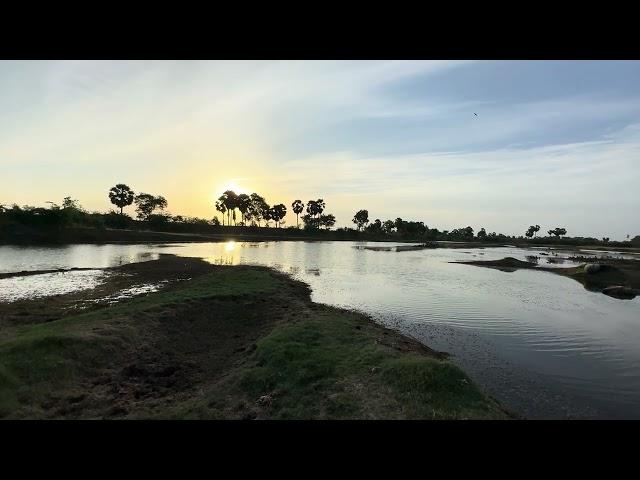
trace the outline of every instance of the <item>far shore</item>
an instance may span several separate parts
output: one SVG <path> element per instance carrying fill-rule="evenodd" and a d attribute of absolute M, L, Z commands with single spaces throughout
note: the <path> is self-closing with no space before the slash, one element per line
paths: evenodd
<path fill-rule="evenodd" d="M 0 245 L 13 245 L 18 246 L 41 245 L 105 244 L 186 243 L 240 241 L 253 242 L 280 241 L 302 241 L 306 242 L 329 241 L 403 243 L 419 244 L 424 248 L 489 248 L 513 246 L 532 249 L 581 250 L 618 251 L 628 253 L 640 253 L 640 247 L 629 247 L 594 245 L 580 245 L 552 243 L 542 243 L 512 239 L 499 242 L 474 240 L 469 241 L 427 240 L 423 238 L 390 237 L 386 236 L 378 237 L 374 236 L 352 237 L 339 231 L 325 230 L 310 232 L 303 230 L 280 229 L 270 228 L 263 232 L 259 228 L 245 231 L 243 227 L 231 227 L 228 232 L 218 233 L 184 233 L 144 230 L 73 227 L 54 232 L 44 232 L 32 231 L 18 235 L 3 235 L 0 231 Z M 412 247 L 402 247 L 396 251 L 419 249 Z M 379 247 L 382 251 L 388 247 Z"/>

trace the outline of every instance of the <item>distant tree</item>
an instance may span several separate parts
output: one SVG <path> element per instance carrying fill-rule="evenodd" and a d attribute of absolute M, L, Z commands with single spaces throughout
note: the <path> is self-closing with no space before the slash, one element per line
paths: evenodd
<path fill-rule="evenodd" d="M 269 211 L 270 217 L 274 220 L 276 224 L 276 228 L 278 228 L 281 221 L 285 216 L 287 211 L 285 204 L 277 204 L 270 208 Z"/>
<path fill-rule="evenodd" d="M 317 228 L 319 225 L 318 220 L 318 216 L 322 214 L 325 208 L 325 203 L 323 199 L 316 200 L 309 200 L 307 203 L 306 211 L 316 221 L 312 222 Z M 306 226 L 310 226 L 310 223 L 307 223 Z"/>
<path fill-rule="evenodd" d="M 456 229 L 451 233 L 465 238 L 473 238 L 474 229 L 472 227 L 468 226 L 467 227 Z"/>
<path fill-rule="evenodd" d="M 299 228 L 299 222 L 298 218 L 299 214 L 303 212 L 304 208 L 304 203 L 300 200 L 295 200 L 292 204 L 292 209 L 296 216 L 297 227 Z"/>
<path fill-rule="evenodd" d="M 71 209 L 80 211 L 84 211 L 80 205 L 78 200 L 72 199 L 72 198 L 68 196 L 63 199 L 62 205 L 62 209 Z"/>
<path fill-rule="evenodd" d="M 251 201 L 250 195 L 245 194 L 240 194 L 237 198 L 237 206 L 242 216 L 242 221 L 244 225 L 246 218 L 247 211 L 248 212 Z"/>
<path fill-rule="evenodd" d="M 602 239 L 603 243 L 608 243 L 610 241 L 609 237 L 603 237 Z"/>
<path fill-rule="evenodd" d="M 125 184 L 118 184 L 111 188 L 108 195 L 112 204 L 113 204 L 120 208 L 120 214 L 123 214 L 123 208 L 132 204 L 134 200 L 135 193 Z"/>
<path fill-rule="evenodd" d="M 306 214 L 302 216 L 302 220 L 305 226 L 304 228 L 307 230 L 311 230 L 318 229 L 320 225 L 320 222 L 318 218 L 316 218 L 310 214 Z"/>
<path fill-rule="evenodd" d="M 335 225 L 336 220 L 334 215 L 332 214 L 325 214 L 327 215 L 322 214 L 319 218 L 319 225 L 324 227 L 328 230 Z"/>
<path fill-rule="evenodd" d="M 158 209 L 162 211 L 166 208 L 167 202 L 165 198 L 161 196 L 156 196 L 145 193 L 140 193 L 135 198 L 136 210 L 138 218 L 148 220 L 155 210 Z"/>
<path fill-rule="evenodd" d="M 267 207 L 266 209 L 262 211 L 262 218 L 265 222 L 265 226 L 269 228 L 269 223 L 272 219 L 272 209 L 266 205 Z"/>
<path fill-rule="evenodd" d="M 362 230 L 363 227 L 368 223 L 369 223 L 368 215 L 368 211 L 363 209 L 364 210 L 359 210 L 355 215 L 352 220 L 352 222 L 356 224 L 358 231 Z"/>
<path fill-rule="evenodd" d="M 366 230 L 372 233 L 378 233 L 382 232 L 382 223 L 380 219 L 376 219 L 375 221 L 369 224 L 366 228 Z"/>
<path fill-rule="evenodd" d="M 487 236 L 486 230 L 483 226 L 477 233 L 477 238 L 484 240 Z"/>
<path fill-rule="evenodd" d="M 553 230 L 550 230 L 548 231 L 549 235 L 553 235 L 557 237 L 557 238 L 566 235 L 567 232 L 565 228 L 562 228 L 558 227 Z"/>
<path fill-rule="evenodd" d="M 235 210 L 238 206 L 238 197 L 236 193 L 231 190 L 227 190 L 219 197 L 219 201 L 223 203 L 227 210 L 227 223 L 229 226 L 232 217 L 235 225 L 235 220 L 236 216 L 235 214 Z"/>
<path fill-rule="evenodd" d="M 529 227 L 525 235 L 529 238 L 535 237 L 536 233 L 540 230 L 540 226 L 538 225 L 533 225 Z"/>
<path fill-rule="evenodd" d="M 215 203 L 215 207 L 217 211 L 221 212 L 222 216 L 222 224 L 224 227 L 224 215 L 227 210 L 226 206 L 225 205 L 221 199 L 220 199 Z"/>
<path fill-rule="evenodd" d="M 383 222 L 382 226 L 382 230 L 386 233 L 388 234 L 392 233 L 392 232 L 395 227 L 395 223 L 391 220 L 386 220 L 388 221 Z"/>
<path fill-rule="evenodd" d="M 220 220 L 216 217 L 215 216 L 212 220 L 212 225 L 217 226 L 221 225 L 220 224 Z"/>
<path fill-rule="evenodd" d="M 309 200 L 306 205 L 306 213 L 312 217 L 316 217 L 315 216 L 317 212 L 316 205 L 316 201 L 314 200 Z"/>
<path fill-rule="evenodd" d="M 405 223 L 402 219 L 402 218 L 399 217 L 395 219 L 394 224 L 397 233 L 398 232 L 400 234 L 405 232 Z"/>
<path fill-rule="evenodd" d="M 307 205 L 306 212 L 315 217 L 316 217 L 324 212 L 325 204 L 321 198 L 317 200 L 308 200 Z"/>
<path fill-rule="evenodd" d="M 253 192 L 250 196 L 250 202 L 248 208 L 248 214 L 249 218 L 257 222 L 259 227 L 262 220 L 269 220 L 264 218 L 270 207 L 263 197 Z"/>

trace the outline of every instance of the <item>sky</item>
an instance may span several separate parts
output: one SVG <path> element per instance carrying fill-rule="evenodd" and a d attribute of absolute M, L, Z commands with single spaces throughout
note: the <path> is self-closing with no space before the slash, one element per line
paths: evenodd
<path fill-rule="evenodd" d="M 640 61 L 0 61 L 0 204 L 41 205 L 70 196 L 90 211 L 110 211 L 108 189 L 117 183 L 126 183 L 135 191 L 165 196 L 170 213 L 213 219 L 215 199 L 230 186 L 240 193 L 261 193 L 270 204 L 283 203 L 289 208 L 293 200 L 325 199 L 327 213 L 335 214 L 338 226 L 351 226 L 355 211 L 367 208 L 370 218 L 415 220 L 442 231 L 464 226 L 522 236 L 529 225 L 540 224 L 542 231 L 564 226 L 570 236 L 605 236 L 618 240 L 640 235 Z M 285 225 L 295 225 L 295 216 L 289 211 Z M 134 215 L 133 205 L 124 211 Z"/>

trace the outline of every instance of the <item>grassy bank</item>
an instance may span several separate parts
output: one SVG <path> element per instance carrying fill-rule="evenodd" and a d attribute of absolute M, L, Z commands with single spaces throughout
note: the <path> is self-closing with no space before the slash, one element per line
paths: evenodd
<path fill-rule="evenodd" d="M 269 269 L 258 267 L 222 267 L 209 265 L 199 260 L 164 256 L 160 260 L 113 269 L 110 282 L 139 283 L 162 277 L 172 279 L 164 290 L 110 306 L 93 303 L 79 311 L 80 294 L 58 297 L 45 317 L 36 313 L 46 310 L 47 300 L 22 301 L 17 304 L 0 304 L 0 418 L 183 418 L 206 419 L 454 418 L 508 418 L 501 407 L 481 393 L 468 377 L 441 354 L 374 323 L 364 315 L 313 303 L 307 286 Z"/>

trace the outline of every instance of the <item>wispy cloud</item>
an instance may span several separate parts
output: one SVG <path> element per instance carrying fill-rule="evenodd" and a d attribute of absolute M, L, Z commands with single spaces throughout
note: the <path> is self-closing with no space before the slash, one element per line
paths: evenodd
<path fill-rule="evenodd" d="M 125 179 L 146 191 L 166 193 L 173 211 L 210 217 L 213 213 L 210 198 L 217 188 L 235 177 L 281 202 L 290 197 L 325 197 L 341 225 L 349 225 L 354 209 L 368 208 L 373 216 L 417 218 L 443 228 L 467 224 L 519 234 L 522 223 L 559 222 L 575 233 L 620 236 L 639 231 L 638 216 L 632 211 L 640 200 L 638 191 L 640 130 L 640 96 L 627 77 L 640 78 L 640 68 L 618 63 L 582 68 L 581 63 L 558 69 L 558 64 L 489 62 L 337 61 L 299 62 L 103 62 L 0 62 L 0 166 L 4 180 L 0 201 L 41 202 L 55 195 L 74 194 L 89 208 L 105 209 L 104 184 Z M 598 73 L 598 81 L 584 75 Z"/>

